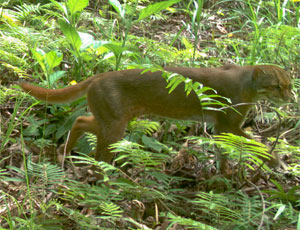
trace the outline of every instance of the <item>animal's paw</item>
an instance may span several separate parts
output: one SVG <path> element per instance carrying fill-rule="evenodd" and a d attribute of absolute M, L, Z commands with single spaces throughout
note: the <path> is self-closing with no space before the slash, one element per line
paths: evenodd
<path fill-rule="evenodd" d="M 60 163 L 62 163 L 66 154 L 64 154 L 65 150 L 65 144 L 60 145 L 57 149 L 57 161 Z"/>

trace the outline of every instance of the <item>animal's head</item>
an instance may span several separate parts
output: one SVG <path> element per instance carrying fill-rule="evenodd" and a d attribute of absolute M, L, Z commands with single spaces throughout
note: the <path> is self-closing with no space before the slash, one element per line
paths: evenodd
<path fill-rule="evenodd" d="M 289 76 L 286 71 L 279 67 L 270 65 L 261 65 L 259 66 L 255 66 L 253 74 L 253 78 L 254 86 L 259 94 L 259 98 L 263 99 L 267 99 L 277 103 L 287 102 L 291 100 L 292 96 L 292 89 L 291 80 Z"/>

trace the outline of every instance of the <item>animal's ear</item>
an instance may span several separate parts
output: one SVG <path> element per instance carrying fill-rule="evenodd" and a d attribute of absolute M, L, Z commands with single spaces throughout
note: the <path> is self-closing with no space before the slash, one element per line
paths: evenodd
<path fill-rule="evenodd" d="M 252 77 L 254 81 L 259 81 L 259 79 L 265 75 L 265 72 L 262 67 L 258 66 L 255 66 L 253 71 L 253 75 Z"/>
<path fill-rule="evenodd" d="M 256 90 L 258 87 L 260 88 L 266 85 L 268 85 L 269 80 L 268 75 L 264 68 L 264 66 L 255 66 L 253 70 L 252 77 L 253 86 Z"/>
<path fill-rule="evenodd" d="M 252 73 L 252 85 L 255 90 L 257 90 L 257 89 L 260 84 L 259 84 L 261 76 L 263 75 L 263 71 L 260 67 L 256 66 L 255 66 Z"/>

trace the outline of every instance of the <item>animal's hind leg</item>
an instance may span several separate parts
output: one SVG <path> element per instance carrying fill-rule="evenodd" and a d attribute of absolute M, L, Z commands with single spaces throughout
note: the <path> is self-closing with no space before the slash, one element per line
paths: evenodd
<path fill-rule="evenodd" d="M 94 116 L 82 116 L 78 117 L 72 127 L 65 149 L 66 149 L 66 153 L 69 153 L 75 145 L 78 139 L 84 132 L 88 132 L 98 135 L 100 128 L 100 127 L 96 120 Z"/>
<path fill-rule="evenodd" d="M 101 125 L 102 130 L 101 131 L 97 137 L 97 147 L 96 151 L 95 158 L 98 161 L 103 161 L 109 163 L 111 163 L 112 159 L 113 159 L 114 155 L 109 149 L 109 145 L 121 140 L 124 134 L 128 121 L 122 120 L 124 121 L 111 120 L 104 125 L 103 123 L 103 126 Z"/>
<path fill-rule="evenodd" d="M 95 155 L 95 160 L 98 161 L 102 161 L 107 163 L 111 163 L 114 156 L 114 153 L 111 152 L 109 148 L 110 145 L 118 141 L 123 137 L 127 124 L 127 122 L 114 121 L 112 122 L 106 120 L 105 124 L 101 124 L 101 131 L 98 133 L 97 138 L 97 147 Z M 102 180 L 104 175 L 100 172 L 99 174 L 99 168 L 95 166 L 93 166 L 93 171 L 97 173 L 95 175 L 97 180 Z"/>

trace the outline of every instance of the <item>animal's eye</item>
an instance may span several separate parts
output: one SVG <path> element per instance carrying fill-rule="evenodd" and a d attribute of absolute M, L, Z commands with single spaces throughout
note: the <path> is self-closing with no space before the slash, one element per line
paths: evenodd
<path fill-rule="evenodd" d="M 277 90 L 282 88 L 278 85 L 270 85 L 268 88 L 271 90 Z"/>

